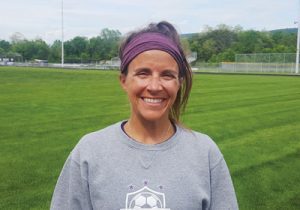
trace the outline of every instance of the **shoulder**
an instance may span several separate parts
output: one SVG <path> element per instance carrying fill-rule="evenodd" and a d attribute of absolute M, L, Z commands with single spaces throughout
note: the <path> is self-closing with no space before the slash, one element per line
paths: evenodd
<path fill-rule="evenodd" d="M 203 133 L 196 131 L 183 128 L 179 128 L 181 132 L 181 137 L 180 142 L 181 148 L 182 148 L 188 153 L 195 156 L 199 159 L 200 157 L 202 161 L 203 160 L 206 159 L 209 163 L 210 167 L 212 168 L 216 165 L 221 161 L 223 160 L 223 156 L 219 148 L 213 139 L 209 136 Z"/>
<path fill-rule="evenodd" d="M 212 138 L 206 134 L 196 131 L 187 129 L 185 128 L 179 128 L 180 131 L 183 138 L 182 139 L 185 144 L 194 146 L 199 147 L 203 148 L 201 149 L 215 150 L 217 149 L 218 151 L 218 147 Z"/>
<path fill-rule="evenodd" d="M 102 144 L 104 143 L 103 141 L 107 141 L 108 139 L 115 138 L 116 134 L 116 132 L 120 126 L 121 122 L 119 122 L 114 124 L 113 124 L 101 129 L 100 130 L 89 133 L 83 136 L 78 143 L 78 145 L 92 144 L 96 144 L 99 143 L 100 140 Z"/>
<path fill-rule="evenodd" d="M 79 141 L 72 151 L 71 154 L 72 159 L 76 161 L 77 162 L 82 162 L 82 160 L 86 160 L 91 158 L 91 157 L 95 156 L 96 153 L 100 155 L 104 155 L 107 151 L 111 151 L 111 149 L 118 141 L 115 140 L 118 138 L 118 130 L 120 126 L 121 122 L 119 122 L 94 132 L 89 133 L 83 136 Z"/>

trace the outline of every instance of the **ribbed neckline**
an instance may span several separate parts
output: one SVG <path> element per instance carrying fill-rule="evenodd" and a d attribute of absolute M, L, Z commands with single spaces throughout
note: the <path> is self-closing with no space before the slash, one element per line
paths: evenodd
<path fill-rule="evenodd" d="M 176 126 L 176 130 L 174 134 L 168 139 L 161 143 L 157 144 L 144 144 L 135 140 L 127 135 L 122 128 L 122 123 L 127 122 L 125 121 L 127 120 L 116 123 L 115 130 L 116 128 L 116 133 L 118 133 L 120 137 L 120 141 L 126 144 L 131 147 L 142 150 L 149 150 L 153 151 L 164 150 L 168 149 L 172 147 L 177 143 L 179 139 L 179 135 L 181 131 L 181 129 L 179 126 L 175 125 Z"/>

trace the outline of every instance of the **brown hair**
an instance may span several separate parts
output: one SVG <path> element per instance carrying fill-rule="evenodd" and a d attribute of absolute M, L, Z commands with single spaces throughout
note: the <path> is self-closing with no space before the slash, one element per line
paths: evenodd
<path fill-rule="evenodd" d="M 192 86 L 192 73 L 191 68 L 187 60 L 181 44 L 179 35 L 177 31 L 173 25 L 166 21 L 162 21 L 158 23 L 151 23 L 146 27 L 137 31 L 131 32 L 122 42 L 119 49 L 119 57 L 122 58 L 123 51 L 131 40 L 138 35 L 142 33 L 153 32 L 161 33 L 165 35 L 171 39 L 177 46 L 183 59 L 182 65 L 179 65 L 182 69 L 179 70 L 181 79 L 181 84 L 180 88 L 177 93 L 175 101 L 171 108 L 169 115 L 169 119 L 174 123 L 179 123 L 179 119 L 182 112 L 184 111 L 187 104 L 190 93 Z M 128 71 L 126 68 L 123 74 L 127 75 Z"/>

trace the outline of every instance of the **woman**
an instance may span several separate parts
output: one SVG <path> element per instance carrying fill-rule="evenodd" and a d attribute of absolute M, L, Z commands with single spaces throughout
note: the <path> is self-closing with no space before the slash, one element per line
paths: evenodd
<path fill-rule="evenodd" d="M 191 71 L 182 49 L 177 31 L 169 22 L 161 22 L 157 24 L 152 24 L 141 30 L 130 34 L 123 42 L 120 48 L 121 69 L 120 84 L 128 96 L 131 106 L 131 113 L 129 119 L 115 124 L 96 132 L 84 136 L 68 157 L 57 183 L 51 205 L 51 209 L 99 209 L 104 210 L 149 209 L 190 210 L 212 209 L 219 210 L 238 209 L 235 194 L 229 172 L 222 155 L 214 142 L 206 135 L 183 128 L 179 122 L 180 114 L 186 105 L 191 88 L 192 80 Z"/>

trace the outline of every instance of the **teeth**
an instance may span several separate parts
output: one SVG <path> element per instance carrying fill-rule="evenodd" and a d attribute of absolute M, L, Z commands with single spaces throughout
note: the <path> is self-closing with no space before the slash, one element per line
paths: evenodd
<path fill-rule="evenodd" d="M 147 98 L 142 99 L 146 102 L 151 103 L 158 103 L 162 102 L 162 99 L 159 99 Z"/>

